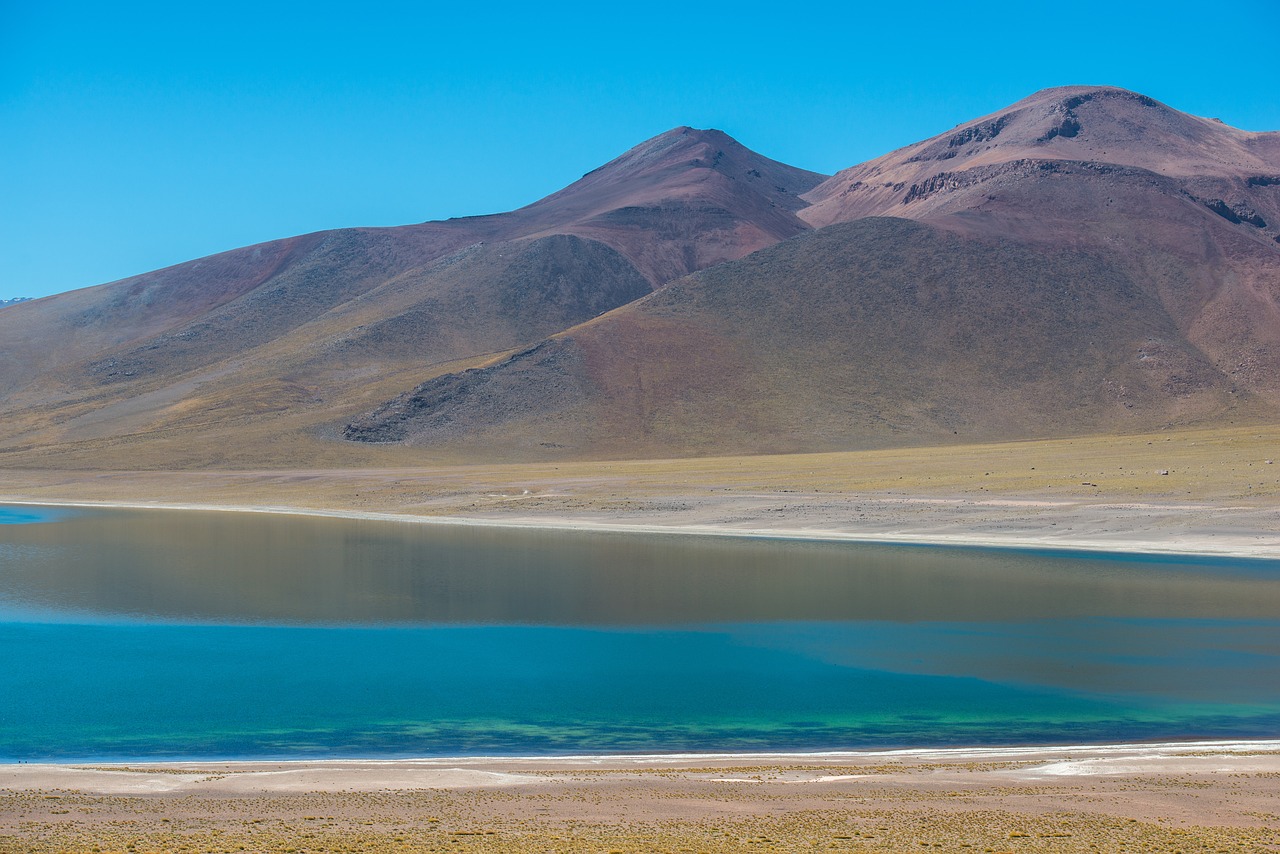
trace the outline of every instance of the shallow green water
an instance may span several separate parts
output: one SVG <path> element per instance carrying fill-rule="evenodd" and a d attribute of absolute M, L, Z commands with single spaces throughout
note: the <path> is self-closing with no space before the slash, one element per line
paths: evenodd
<path fill-rule="evenodd" d="M 1280 736 L 1280 562 L 1160 558 L 678 536 L 572 533 L 195 511 L 74 511 L 0 507 L 0 759 L 372 755 L 703 750 L 798 750 L 910 745 Z"/>

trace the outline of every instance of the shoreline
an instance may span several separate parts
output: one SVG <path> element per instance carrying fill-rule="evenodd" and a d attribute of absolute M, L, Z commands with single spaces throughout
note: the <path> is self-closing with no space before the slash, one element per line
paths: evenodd
<path fill-rule="evenodd" d="M 819 528 L 734 527 L 730 525 L 642 523 L 559 517 L 493 517 L 450 515 L 426 515 L 331 508 L 308 508 L 284 505 L 236 505 L 181 502 L 73 501 L 9 496 L 0 498 L 0 505 L 109 509 L 155 509 L 160 510 L 252 513 L 420 524 L 558 531 L 732 537 L 765 539 L 987 549 L 1007 549 L 1096 554 L 1127 554 L 1262 560 L 1280 560 L 1280 551 L 1275 544 L 1245 544 L 1239 541 L 1215 546 L 1201 542 L 1169 544 L 1147 539 L 1107 540 L 1007 535 L 879 531 L 871 533 Z M 987 502 L 967 502 L 972 506 L 1019 506 L 1052 507 L 1053 503 L 994 499 Z M 905 503 L 961 504 L 959 499 L 917 498 L 877 499 Z M 1135 502 L 1092 505 L 1094 509 L 1146 507 L 1159 506 Z"/>
<path fill-rule="evenodd" d="M 948 850 L 1094 852 L 1101 850 L 1190 851 L 1259 851 L 1280 848 L 1280 740 L 1081 746 L 923 749 L 801 754 L 752 753 L 504 759 L 346 760 L 288 763 L 162 763 L 0 766 L 0 851 L 45 854 L 93 850 L 288 854 L 292 852 L 515 851 L 595 854 L 685 850 L 706 852 L 917 851 L 922 847 Z"/>
<path fill-rule="evenodd" d="M 1130 773 L 1136 766 L 1146 774 L 1212 770 L 1238 773 L 1249 765 L 1280 776 L 1280 738 L 1119 743 L 905 748 L 800 752 L 773 752 L 537 755 L 382 758 L 166 760 L 83 760 L 0 763 L 0 791 L 71 789 L 87 793 L 167 792 L 207 790 L 249 792 L 293 791 L 303 778 L 318 791 L 384 791 L 397 788 L 465 788 L 473 786 L 519 785 L 539 779 L 528 775 L 584 772 L 616 774 L 682 772 L 764 767 L 816 771 L 825 768 L 872 768 L 930 766 L 1017 769 L 1023 777 L 1096 777 Z"/>
<path fill-rule="evenodd" d="M 128 768 L 140 765 L 158 768 L 228 768 L 399 765 L 428 766 L 485 765 L 556 765 L 594 767 L 653 767 L 698 764 L 782 763 L 786 764 L 825 763 L 895 759 L 928 761 L 955 760 L 985 761 L 1063 755 L 1094 758 L 1117 755 L 1146 755 L 1275 753 L 1280 757 L 1280 737 L 1273 738 L 1168 740 L 1124 742 L 1023 744 L 932 747 L 911 747 L 802 751 L 697 751 L 662 753 L 636 753 L 504 754 L 391 757 L 274 758 L 164 759 L 153 760 L 145 758 L 100 760 L 92 758 L 31 761 L 0 761 L 0 773 L 27 767 L 59 767 Z"/>

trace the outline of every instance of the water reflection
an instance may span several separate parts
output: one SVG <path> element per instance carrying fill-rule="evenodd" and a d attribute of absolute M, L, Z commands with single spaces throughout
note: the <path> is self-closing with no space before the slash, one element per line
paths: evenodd
<path fill-rule="evenodd" d="M 1280 723 L 1280 562 L 1097 556 L 705 537 L 578 533 L 191 511 L 77 511 L 53 519 L 19 508 L 0 529 L 0 699 L 0 757 L 369 755 L 598 750 L 813 749 L 900 745 L 1274 735 Z"/>
<path fill-rule="evenodd" d="M 734 639 L 746 645 L 795 653 L 834 665 L 875 671 L 945 677 L 968 676 L 996 684 L 1014 684 L 1098 695 L 1139 695 L 1181 702 L 1216 703 L 1280 707 L 1280 620 L 1235 622 L 1221 620 L 1082 618 L 1021 623 L 909 623 L 874 622 L 805 624 L 780 631 L 770 626 L 752 625 L 735 628 Z"/>
<path fill-rule="evenodd" d="M 1271 619 L 1280 613 L 1280 573 L 1277 562 L 1086 558 L 1002 551 L 724 538 L 526 530 L 222 512 L 113 510 L 79 513 L 47 525 L 6 525 L 0 532 L 0 617 L 15 618 L 18 607 L 67 616 L 205 623 L 360 625 L 488 624 L 622 626 L 815 621 L 1029 622 L 1090 617 L 1162 619 Z"/>

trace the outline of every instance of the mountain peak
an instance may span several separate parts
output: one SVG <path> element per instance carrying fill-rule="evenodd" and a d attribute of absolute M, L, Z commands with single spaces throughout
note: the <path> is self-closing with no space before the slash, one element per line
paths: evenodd
<path fill-rule="evenodd" d="M 1136 101 L 1148 106 L 1156 106 L 1160 103 L 1149 97 L 1121 87 L 1106 85 L 1064 85 L 1066 86 L 1049 87 L 1039 90 L 1012 105 L 1009 109 L 1014 109 L 1025 104 L 1053 101 L 1086 101 L 1098 98 L 1113 98 Z"/>
<path fill-rule="evenodd" d="M 1065 86 L 1041 90 L 1001 110 L 956 126 L 951 130 L 841 172 L 806 196 L 811 205 L 801 216 L 815 226 L 878 213 L 908 213 L 905 207 L 925 199 L 932 208 L 940 200 L 939 187 L 973 183 L 979 175 L 1015 168 L 1020 164 L 1050 162 L 1084 164 L 1089 168 L 1139 169 L 1177 180 L 1223 179 L 1273 174 L 1276 157 L 1280 155 L 1280 134 L 1246 132 L 1216 120 L 1186 114 L 1143 94 L 1112 86 Z"/>
<path fill-rule="evenodd" d="M 751 151 L 723 131 L 716 129 L 699 129 L 686 126 L 680 126 L 653 137 L 637 145 L 600 167 L 584 175 L 584 181 L 596 177 L 611 180 L 632 180 L 673 168 L 679 170 L 705 168 L 723 171 L 740 161 L 775 163 Z M 745 171 L 755 167 L 753 162 Z"/>
<path fill-rule="evenodd" d="M 639 144 L 637 148 L 669 140 L 676 141 L 691 141 L 695 142 L 712 141 L 717 142 L 725 141 L 734 145 L 739 145 L 739 143 L 722 130 L 712 128 L 702 129 L 689 126 L 679 126 L 655 136 Z"/>
<path fill-rule="evenodd" d="M 753 194 L 792 212 L 805 204 L 798 198 L 822 182 L 827 176 L 783 164 L 753 152 L 721 130 L 679 126 L 642 142 L 558 192 L 522 209 L 522 213 L 580 218 L 624 207 L 647 206 L 668 202 L 711 201 L 727 192 L 725 185 Z"/>
<path fill-rule="evenodd" d="M 1069 86 L 1042 90 L 1010 107 L 1005 113 L 1010 116 L 1021 113 L 1039 132 L 1032 141 L 1042 144 L 1079 137 L 1096 137 L 1100 142 L 1136 144 L 1148 143 L 1153 135 L 1201 141 L 1208 133 L 1221 133 L 1225 128 L 1223 124 L 1207 129 L 1208 120 L 1182 113 L 1148 96 L 1117 87 Z"/>
<path fill-rule="evenodd" d="M 1041 90 L 1000 111 L 958 126 L 955 130 L 910 147 L 910 158 L 916 162 L 950 160 L 976 165 L 1021 158 L 1046 158 L 1106 162 L 1165 171 L 1180 168 L 1192 171 L 1203 170 L 1205 161 L 1217 159 L 1209 143 L 1230 144 L 1228 137 L 1245 133 L 1219 123 L 1182 113 L 1146 95 L 1111 86 L 1067 86 Z"/>

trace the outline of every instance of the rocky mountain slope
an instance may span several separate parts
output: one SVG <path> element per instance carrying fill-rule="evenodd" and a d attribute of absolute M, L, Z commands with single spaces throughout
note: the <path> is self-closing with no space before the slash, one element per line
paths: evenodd
<path fill-rule="evenodd" d="M 678 128 L 645 142 L 554 195 L 509 213 L 393 228 L 322 232 L 240 249 L 107 285 L 8 307 L 1 314 L 0 465 L 156 467 L 398 464 L 403 461 L 638 456 L 841 449 L 1012 439 L 1275 420 L 1280 413 L 1280 133 L 1247 133 L 1114 87 L 1068 87 L 1042 91 L 1008 108 L 827 178 L 755 155 L 720 132 Z"/>
<path fill-rule="evenodd" d="M 795 214 L 805 193 L 825 177 L 762 158 L 719 132 L 679 128 L 647 141 L 547 199 L 510 213 L 385 229 L 343 229 L 251 246 L 117 282 L 31 302 L 0 314 L 0 332 L 7 358 L 0 362 L 0 415 L 6 422 L 0 454 L 54 456 L 69 448 L 121 441 L 141 446 L 160 438 L 198 444 L 202 435 L 232 436 L 246 428 L 254 435 L 307 431 L 345 411 L 353 413 L 423 377 L 526 345 L 645 295 L 673 278 L 748 253 L 809 228 Z"/>
<path fill-rule="evenodd" d="M 1280 402 L 1280 133 L 1250 133 L 1186 114 L 1119 88 L 1048 89 L 1005 110 L 840 173 L 806 194 L 798 216 L 819 230 L 705 271 L 494 365 L 428 381 L 347 425 L 348 439 L 432 446 L 609 455 L 684 452 L 811 450 L 962 440 L 1012 439 L 1275 417 Z"/>

